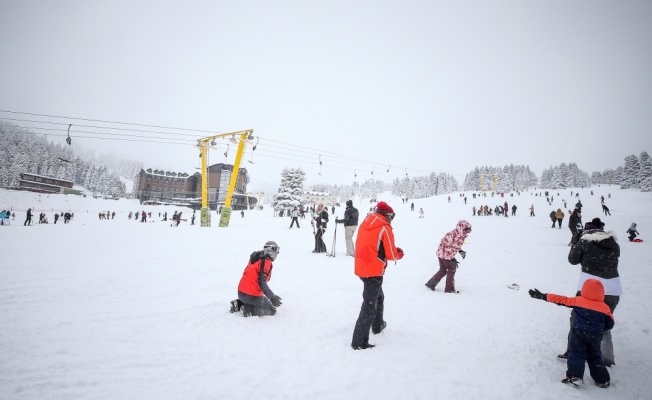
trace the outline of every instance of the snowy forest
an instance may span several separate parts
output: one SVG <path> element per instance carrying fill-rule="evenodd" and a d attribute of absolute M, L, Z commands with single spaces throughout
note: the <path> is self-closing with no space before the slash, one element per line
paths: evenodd
<path fill-rule="evenodd" d="M 638 157 L 634 154 L 627 156 L 624 161 L 624 166 L 616 168 L 616 170 L 608 169 L 603 172 L 593 172 L 591 176 L 592 183 L 597 184 L 616 184 L 621 186 L 621 188 L 634 188 L 643 191 L 652 191 L 652 160 L 647 152 L 643 151 Z"/>
<path fill-rule="evenodd" d="M 591 186 L 591 179 L 589 174 L 579 169 L 579 167 L 573 162 L 567 164 L 563 162 L 558 166 L 552 167 L 543 171 L 539 184 L 539 187 L 545 189 L 562 189 L 572 187 L 587 187 Z"/>
<path fill-rule="evenodd" d="M 529 187 L 533 187 L 538 185 L 538 179 L 534 172 L 530 170 L 529 166 L 516 166 L 512 165 L 501 167 L 488 167 L 490 166 L 477 167 L 466 175 L 463 187 L 465 191 L 485 191 L 508 192 L 525 190 Z"/>
<path fill-rule="evenodd" d="M 7 124 L 0 124 L 0 146 L 3 150 L 0 154 L 0 187 L 10 189 L 19 188 L 20 173 L 30 173 L 68 180 L 95 193 L 110 195 L 114 197 L 125 197 L 127 191 L 124 183 L 120 180 L 119 176 L 132 177 L 136 175 L 142 167 L 142 163 L 136 161 L 126 162 L 110 156 L 103 156 L 95 157 L 93 152 L 78 154 L 69 146 L 63 146 L 49 142 L 45 137 L 34 134 L 24 129 Z"/>
<path fill-rule="evenodd" d="M 429 176 L 415 177 L 411 178 L 407 176 L 401 179 L 396 178 L 391 185 L 391 193 L 403 198 L 414 199 L 430 197 L 440 194 L 444 194 L 451 193 L 458 190 L 458 183 L 453 176 L 446 173 L 438 173 L 432 172 Z"/>
<path fill-rule="evenodd" d="M 349 185 L 314 184 L 308 190 L 319 193 L 327 193 L 338 202 L 342 203 L 349 199 L 358 196 L 369 198 L 374 198 L 380 193 L 391 190 L 392 194 L 408 198 L 423 198 L 458 190 L 458 183 L 451 175 L 444 173 L 433 173 L 426 177 L 420 177 L 397 179 L 390 185 L 382 181 L 370 179 L 361 183 L 355 182 Z M 273 196 L 272 205 L 275 210 L 285 210 L 305 204 L 303 197 L 304 190 L 303 183 L 306 179 L 304 171 L 300 168 L 293 169 L 285 168 L 281 175 L 281 182 L 277 193 Z"/>

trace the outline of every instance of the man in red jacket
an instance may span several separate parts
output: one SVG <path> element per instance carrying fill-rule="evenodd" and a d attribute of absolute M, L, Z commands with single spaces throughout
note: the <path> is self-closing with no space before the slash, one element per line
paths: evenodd
<path fill-rule="evenodd" d="M 281 298 L 273 293 L 271 289 L 268 287 L 267 282 L 271 279 L 273 264 L 281 248 L 273 241 L 266 242 L 262 251 L 257 251 L 251 254 L 249 262 L 244 271 L 238 287 L 238 299 L 231 301 L 230 313 L 241 312 L 244 317 L 255 316 L 275 315 L 277 307 L 281 305 Z"/>
<path fill-rule="evenodd" d="M 355 326 L 351 347 L 356 350 L 371 348 L 375 346 L 369 343 L 369 329 L 375 334 L 380 333 L 387 325 L 383 319 L 384 299 L 382 288 L 383 277 L 388 261 L 400 260 L 404 255 L 402 250 L 395 245 L 391 222 L 395 215 L 393 210 L 387 203 L 380 201 L 374 211 L 367 216 L 359 227 L 355 248 L 355 274 L 364 282 L 363 301 L 358 319 Z"/>

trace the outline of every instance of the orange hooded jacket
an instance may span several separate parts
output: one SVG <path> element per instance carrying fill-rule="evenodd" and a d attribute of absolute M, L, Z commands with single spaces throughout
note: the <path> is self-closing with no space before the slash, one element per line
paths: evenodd
<path fill-rule="evenodd" d="M 572 308 L 577 307 L 593 311 L 604 314 L 613 320 L 614 318 L 608 305 L 604 301 L 605 293 L 603 285 L 599 280 L 593 279 L 588 279 L 583 284 L 580 296 L 570 298 L 560 295 L 548 293 L 545 299 L 546 301 Z"/>
<path fill-rule="evenodd" d="M 362 278 L 375 277 L 383 275 L 388 261 L 393 261 L 399 259 L 397 248 L 394 241 L 393 231 L 390 223 L 386 216 L 374 211 L 366 217 L 359 227 L 355 248 L 355 274 Z"/>

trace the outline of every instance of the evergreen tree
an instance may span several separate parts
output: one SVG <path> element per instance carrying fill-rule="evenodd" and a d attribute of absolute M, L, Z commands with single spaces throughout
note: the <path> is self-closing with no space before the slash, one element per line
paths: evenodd
<path fill-rule="evenodd" d="M 648 153 L 644 151 L 640 156 L 640 169 L 638 179 L 638 184 L 641 191 L 652 191 L 652 161 Z"/>
<path fill-rule="evenodd" d="M 275 210 L 289 210 L 304 204 L 303 193 L 304 193 L 303 184 L 305 180 L 305 172 L 300 168 L 292 169 L 286 168 L 282 171 L 281 178 L 281 182 L 277 194 L 274 195 L 272 205 Z"/>
<path fill-rule="evenodd" d="M 625 158 L 625 163 L 622 174 L 620 182 L 621 188 L 634 188 L 638 187 L 638 181 L 640 169 L 639 159 L 634 155 L 630 155 Z"/>

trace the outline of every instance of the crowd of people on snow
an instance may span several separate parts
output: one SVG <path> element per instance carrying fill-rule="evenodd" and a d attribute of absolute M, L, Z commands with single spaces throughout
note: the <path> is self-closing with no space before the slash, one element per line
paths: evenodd
<path fill-rule="evenodd" d="M 621 249 L 612 231 L 605 231 L 605 224 L 599 217 L 582 224 L 582 203 L 580 199 L 570 213 L 568 224 L 571 235 L 568 262 L 573 265 L 581 265 L 577 294 L 573 297 L 541 292 L 537 288 L 527 291 L 531 297 L 571 308 L 569 333 L 565 351 L 557 356 L 567 361 L 566 377 L 561 382 L 576 386 L 582 385 L 586 363 L 590 375 L 600 388 L 610 387 L 610 375 L 607 368 L 616 365 L 611 332 L 614 325 L 614 313 L 623 292 L 617 267 Z M 362 303 L 352 334 L 351 347 L 356 350 L 370 349 L 376 346 L 369 343 L 369 333 L 380 334 L 387 326 L 384 316 L 384 295 L 382 287 L 384 274 L 389 262 L 401 260 L 404 256 L 403 250 L 396 245 L 392 225 L 396 214 L 391 206 L 383 201 L 378 202 L 361 221 L 358 209 L 348 199 L 343 219 L 335 218 L 334 223 L 345 226 L 346 255 L 354 258 L 354 272 L 363 282 Z M 280 246 L 274 241 L 267 241 L 261 249 L 251 254 L 238 285 L 238 298 L 230 302 L 230 313 L 240 313 L 244 316 L 274 316 L 283 300 L 269 288 L 268 283 L 271 279 L 273 264 L 280 252 Z M 455 274 L 459 265 L 457 256 L 466 259 L 466 253 L 462 248 L 468 235 L 472 232 L 471 223 L 461 219 L 452 230 L 443 236 L 436 250 L 439 269 L 424 285 L 433 292 L 445 277 L 444 293 L 459 293 L 455 285 Z M 302 206 L 279 211 L 279 215 L 291 218 L 290 230 L 309 211 L 315 242 L 313 253 L 326 253 L 327 249 L 324 238 L 329 222 L 329 208 L 322 203 L 306 208 Z M 511 209 L 506 201 L 492 209 L 488 205 L 472 206 L 473 216 L 498 215 L 506 217 Z M 551 227 L 561 229 L 565 214 L 560 207 L 550 212 Z M 129 212 L 128 219 L 144 222 L 152 218 L 152 213 L 144 211 Z M 636 223 L 632 223 L 627 232 L 629 240 L 634 242 L 639 234 Z M 0 214 L 0 223 L 8 225 L 10 216 L 15 218 L 15 214 L 4 209 Z M 54 224 L 61 216 L 66 224 L 74 216 L 71 212 L 54 213 Z M 175 211 L 171 218 L 172 226 L 178 226 L 182 220 L 182 212 Z M 101 211 L 99 219 L 113 219 L 117 213 Z M 32 208 L 27 210 L 25 225 L 32 225 Z M 601 195 L 601 206 L 605 216 L 611 215 Z M 44 213 L 39 213 L 39 223 L 49 223 Z M 546 200 L 551 206 L 555 197 L 546 192 Z M 163 222 L 168 220 L 167 212 L 158 213 Z M 512 204 L 511 215 L 516 216 L 517 205 Z M 534 217 L 534 205 L 530 205 L 530 216 Z M 423 218 L 423 208 L 419 208 L 419 218 Z M 190 224 L 195 222 L 194 210 Z M 330 213 L 336 214 L 333 205 Z M 467 196 L 461 195 L 465 204 Z M 414 202 L 409 207 L 414 212 Z"/>
<path fill-rule="evenodd" d="M 576 386 L 583 384 L 585 365 L 589 365 L 589 372 L 598 387 L 605 388 L 610 387 L 610 377 L 607 367 L 616 365 L 610 329 L 615 325 L 613 315 L 622 291 L 618 270 L 619 246 L 613 233 L 605 230 L 605 224 L 598 217 L 583 225 L 581 218 L 582 203 L 578 201 L 574 210 L 570 214 L 568 226 L 571 232 L 569 264 L 582 266 L 576 296 L 572 297 L 540 292 L 537 288 L 528 291 L 531 297 L 571 308 L 570 329 L 565 352 L 557 356 L 567 360 L 566 376 L 561 382 Z M 345 217 L 334 221 L 345 225 L 346 255 L 354 257 L 354 272 L 363 282 L 363 300 L 358 318 L 354 326 L 351 347 L 356 350 L 370 349 L 376 346 L 368 342 L 370 333 L 379 334 L 388 326 L 383 315 L 384 308 L 383 277 L 389 261 L 401 260 L 405 253 L 396 244 L 391 224 L 396 215 L 390 205 L 382 201 L 377 203 L 363 219 L 358 229 L 359 213 L 350 199 L 346 204 Z M 273 264 L 281 249 L 275 241 L 267 241 L 262 250 L 252 253 L 238 286 L 238 298 L 230 302 L 231 313 L 240 313 L 246 317 L 255 316 L 275 315 L 283 300 L 269 288 Z M 465 260 L 466 253 L 462 248 L 466 238 L 472 231 L 471 223 L 461 219 L 452 231 L 446 233 L 439 243 L 436 252 L 440 268 L 424 285 L 433 292 L 445 277 L 444 293 L 459 293 L 455 286 L 455 273 L 459 265 L 458 256 Z M 315 240 L 314 254 L 327 252 L 323 239 L 329 220 L 328 208 L 320 204 L 312 210 L 312 223 Z M 559 208 L 550 213 L 552 227 L 560 228 L 566 214 Z M 492 210 L 486 205 L 477 209 L 473 205 L 473 215 L 492 215 Z M 510 205 L 506 202 L 493 210 L 494 214 L 507 216 Z M 291 219 L 290 229 L 297 224 L 299 213 L 296 208 L 289 212 Z M 632 223 L 627 232 L 631 242 L 638 234 L 636 223 Z M 517 206 L 512 204 L 512 216 L 516 215 Z M 534 205 L 530 205 L 530 216 L 534 217 Z M 354 245 L 353 238 L 357 228 L 358 232 Z M 414 212 L 414 202 L 409 207 Z M 419 218 L 424 214 L 421 207 Z M 549 202 L 555 201 L 550 195 Z"/>

